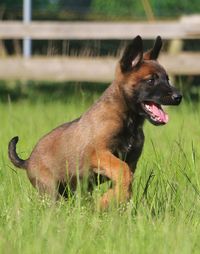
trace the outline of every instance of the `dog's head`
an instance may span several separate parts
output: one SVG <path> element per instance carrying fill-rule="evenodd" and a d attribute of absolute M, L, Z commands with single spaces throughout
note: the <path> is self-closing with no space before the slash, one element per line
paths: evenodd
<path fill-rule="evenodd" d="M 157 61 L 158 56 L 162 46 L 162 42 L 161 37 L 158 36 L 155 41 L 153 48 L 148 51 L 144 53 L 143 50 L 143 44 L 141 36 L 137 36 L 125 49 L 121 59 L 118 65 L 116 73 L 116 80 L 120 85 L 123 91 L 124 96 L 128 106 L 133 110 L 147 119 L 154 125 L 162 125 L 168 123 L 168 116 L 162 109 L 161 105 L 177 105 L 181 103 L 182 96 L 178 90 L 170 84 L 169 78 L 165 70 Z"/>

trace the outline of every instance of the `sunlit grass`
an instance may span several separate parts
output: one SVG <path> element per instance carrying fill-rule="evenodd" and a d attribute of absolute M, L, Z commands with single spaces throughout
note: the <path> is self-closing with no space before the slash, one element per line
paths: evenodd
<path fill-rule="evenodd" d="M 162 127 L 156 127 L 148 123 L 145 124 L 145 134 L 146 138 L 144 150 L 137 167 L 134 181 L 132 198 L 125 209 L 112 209 L 105 213 L 99 213 L 95 208 L 94 203 L 86 194 L 81 197 L 72 198 L 67 202 L 63 200 L 54 205 L 47 199 L 41 200 L 39 196 L 29 183 L 25 171 L 14 168 L 7 158 L 7 146 L 9 139 L 16 135 L 20 137 L 18 151 L 21 157 L 26 158 L 39 138 L 63 122 L 71 120 L 81 115 L 89 106 L 98 95 L 88 97 L 85 93 L 62 102 L 54 101 L 44 102 L 40 99 L 33 103 L 29 101 L 9 102 L 0 104 L 0 120 L 1 124 L 0 133 L 0 246 L 0 253 L 84 253 L 88 254 L 99 253 L 199 253 L 200 247 L 200 228 L 199 224 L 200 212 L 200 144 L 199 128 L 200 120 L 200 105 L 189 102 L 184 102 L 178 107 L 167 107 L 170 118 L 169 124 Z"/>

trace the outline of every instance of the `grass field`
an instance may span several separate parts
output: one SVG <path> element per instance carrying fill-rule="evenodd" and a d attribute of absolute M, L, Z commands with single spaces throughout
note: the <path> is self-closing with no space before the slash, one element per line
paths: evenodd
<path fill-rule="evenodd" d="M 0 154 L 1 158 L 0 163 L 0 253 L 29 253 L 53 254 L 65 253 L 69 254 L 80 253 L 88 254 L 99 253 L 111 254 L 116 253 L 167 253 L 179 253 L 183 254 L 190 253 L 200 253 L 200 138 L 199 134 L 200 116 L 200 104 L 183 101 L 179 107 L 166 108 L 171 119 L 165 127 L 156 127 L 148 123 L 145 124 L 145 133 L 146 139 L 144 151 L 138 165 L 133 186 L 133 196 L 126 209 L 112 209 L 105 213 L 98 213 L 87 194 L 78 197 L 67 202 L 62 200 L 56 204 L 52 204 L 48 199 L 41 200 L 30 184 L 24 171 L 15 169 L 7 159 L 7 146 L 9 139 L 17 134 L 21 138 L 18 147 L 18 151 L 21 157 L 26 158 L 39 138 L 53 128 L 62 123 L 77 117 L 88 108 L 91 103 L 99 96 L 96 92 L 89 96 L 82 91 L 76 95 L 67 98 L 61 102 L 57 100 L 48 100 L 38 99 L 33 102 L 27 99 L 16 102 L 8 101 L 0 104 Z"/>

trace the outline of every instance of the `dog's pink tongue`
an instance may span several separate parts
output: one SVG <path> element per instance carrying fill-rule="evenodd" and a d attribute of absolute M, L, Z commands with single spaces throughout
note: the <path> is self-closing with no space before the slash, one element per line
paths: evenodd
<path fill-rule="evenodd" d="M 149 105 L 151 108 L 152 113 L 158 118 L 160 122 L 167 123 L 169 119 L 168 114 L 165 113 L 162 109 L 163 108 L 158 107 L 156 104 L 152 103 L 149 104 Z"/>

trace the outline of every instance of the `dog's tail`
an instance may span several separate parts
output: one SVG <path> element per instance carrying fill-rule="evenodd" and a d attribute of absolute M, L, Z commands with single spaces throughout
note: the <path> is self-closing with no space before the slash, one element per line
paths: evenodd
<path fill-rule="evenodd" d="M 11 161 L 14 165 L 15 166 L 19 168 L 26 169 L 27 167 L 27 160 L 20 159 L 16 152 L 16 144 L 18 143 L 19 137 L 17 136 L 15 137 L 13 137 L 10 141 L 8 145 L 8 155 Z"/>

